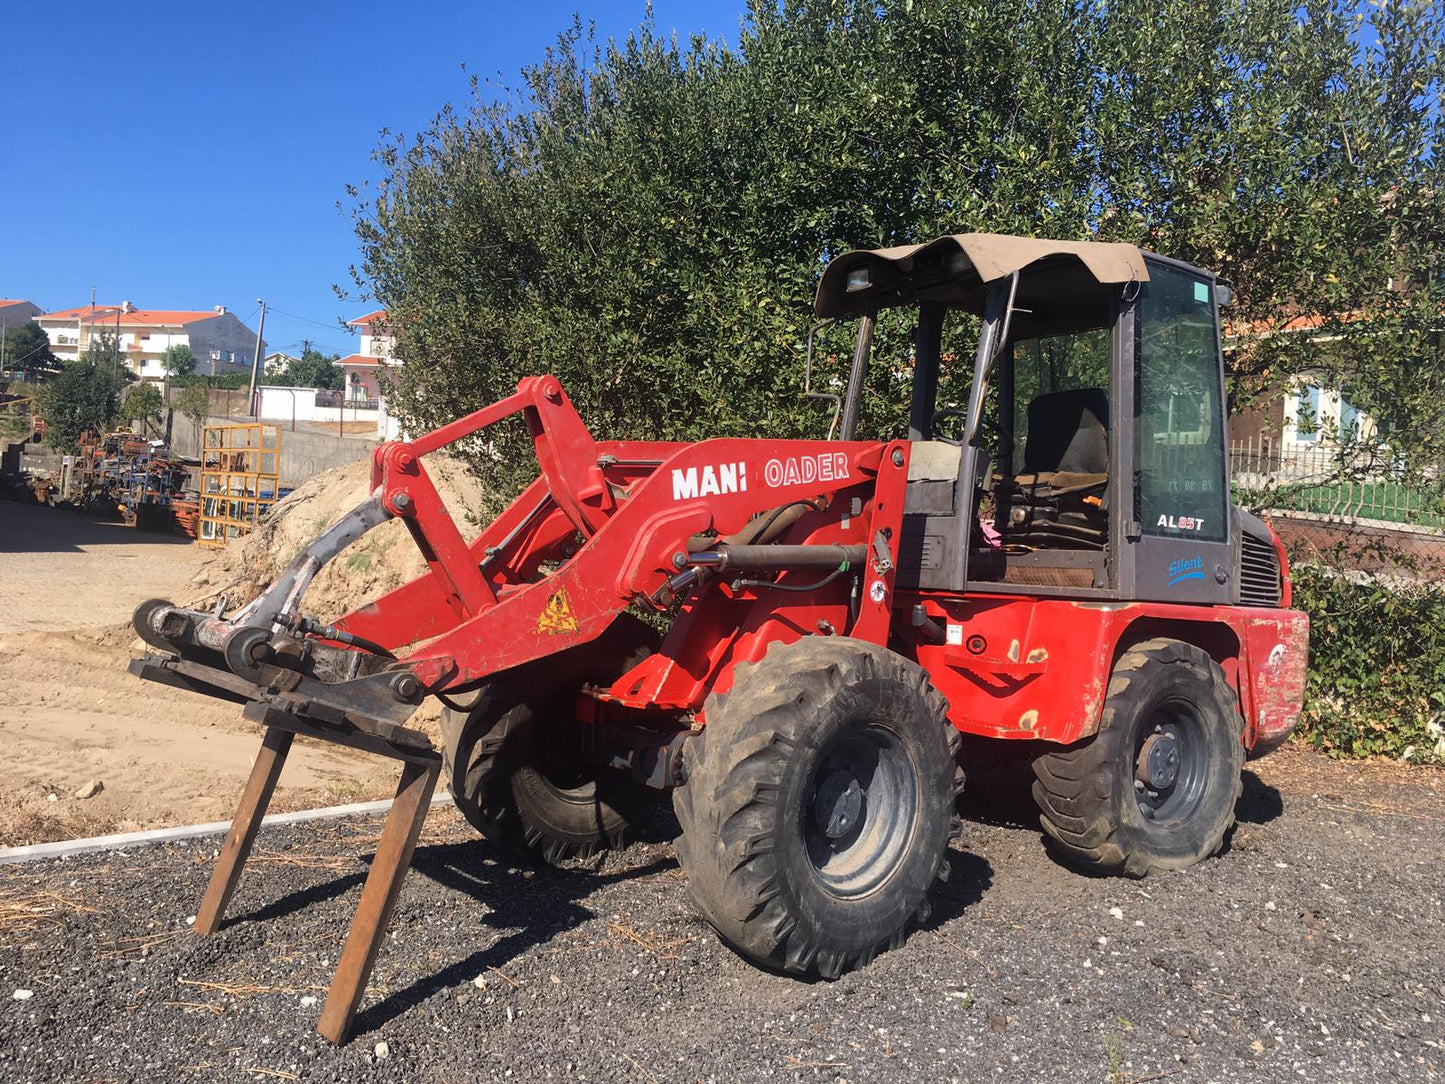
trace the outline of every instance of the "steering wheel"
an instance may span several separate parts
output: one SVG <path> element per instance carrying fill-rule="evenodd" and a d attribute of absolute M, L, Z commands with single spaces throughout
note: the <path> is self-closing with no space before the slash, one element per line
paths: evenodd
<path fill-rule="evenodd" d="M 931 426 L 934 431 L 934 439 L 956 446 L 962 446 L 962 439 L 952 439 L 938 434 L 937 430 L 941 421 L 954 417 L 964 418 L 966 414 L 965 408 L 957 407 L 949 407 L 935 411 L 931 420 Z M 997 447 L 1004 432 L 997 419 L 991 419 L 986 415 L 980 422 L 980 435 L 989 438 L 980 441 L 980 447 Z"/>
<path fill-rule="evenodd" d="M 962 447 L 962 439 L 952 439 L 938 433 L 940 422 L 953 417 L 962 418 L 966 416 L 966 409 L 959 407 L 949 407 L 937 410 L 932 415 L 930 427 L 934 434 L 933 439 L 958 447 Z"/>

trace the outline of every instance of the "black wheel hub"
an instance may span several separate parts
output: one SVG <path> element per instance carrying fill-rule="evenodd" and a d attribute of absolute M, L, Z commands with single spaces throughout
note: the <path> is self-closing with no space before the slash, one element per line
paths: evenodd
<path fill-rule="evenodd" d="M 822 751 L 812 775 L 811 797 L 805 799 L 803 827 L 806 849 L 816 877 L 825 889 L 838 898 L 857 898 L 875 891 L 891 877 L 907 856 L 919 816 L 919 781 L 916 767 L 895 732 L 881 725 L 869 724 L 835 737 Z"/>
<path fill-rule="evenodd" d="M 1188 819 L 1200 807 L 1206 788 L 1207 770 L 1200 732 L 1201 724 L 1193 707 L 1182 702 L 1159 705 L 1148 717 L 1135 743 L 1133 787 L 1139 810 L 1149 822 L 1169 828 Z"/>
<path fill-rule="evenodd" d="M 814 819 L 817 826 L 830 839 L 838 839 L 846 835 L 858 822 L 863 811 L 864 793 L 858 779 L 852 772 L 842 769 L 831 773 L 825 777 L 818 789 L 814 805 Z"/>

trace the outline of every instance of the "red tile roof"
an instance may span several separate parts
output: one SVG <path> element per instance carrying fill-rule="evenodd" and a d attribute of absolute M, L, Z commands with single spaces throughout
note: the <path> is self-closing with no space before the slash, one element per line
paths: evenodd
<path fill-rule="evenodd" d="M 93 311 L 98 319 L 102 315 L 107 314 L 113 317 L 119 306 L 110 306 L 98 305 L 93 308 L 87 305 L 65 310 L 60 310 L 49 313 L 42 313 L 37 319 L 43 320 L 50 319 L 60 319 L 71 320 L 79 318 L 88 318 Z"/>
<path fill-rule="evenodd" d="M 155 310 L 133 309 L 128 312 L 122 312 L 119 306 L 96 306 L 93 311 L 89 305 L 42 314 L 37 320 L 90 320 L 93 312 L 96 323 L 107 323 L 114 325 L 118 321 L 123 326 L 182 326 L 223 315 L 213 310 L 205 311 L 179 310 Z"/>
<path fill-rule="evenodd" d="M 338 360 L 335 364 L 342 367 L 359 368 L 377 367 L 385 363 L 381 357 L 353 354 Z"/>
<path fill-rule="evenodd" d="M 1320 314 L 1301 314 L 1289 318 L 1282 323 L 1266 320 L 1233 322 L 1226 319 L 1223 325 L 1223 332 L 1226 337 L 1234 336 L 1265 335 L 1316 330 L 1329 323 L 1331 318 Z M 1335 318 L 1342 324 L 1358 323 L 1368 318 L 1366 313 L 1351 310 L 1340 314 Z"/>
<path fill-rule="evenodd" d="M 386 310 L 376 310 L 356 319 L 349 321 L 350 326 L 368 326 L 374 323 L 384 323 L 387 316 Z"/>
<path fill-rule="evenodd" d="M 31 303 L 23 299 L 0 299 L 0 307 L 4 307 L 22 304 L 27 304 Z"/>

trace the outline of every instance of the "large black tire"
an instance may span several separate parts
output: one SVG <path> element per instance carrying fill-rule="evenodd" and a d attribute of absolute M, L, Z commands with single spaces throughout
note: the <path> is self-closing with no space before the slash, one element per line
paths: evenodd
<path fill-rule="evenodd" d="M 1235 807 L 1242 789 L 1243 727 L 1234 692 L 1218 665 L 1201 649 L 1179 641 L 1161 638 L 1138 643 L 1121 655 L 1112 672 L 1098 734 L 1082 742 L 1041 755 L 1034 762 L 1033 794 L 1039 809 L 1041 826 L 1067 860 L 1092 871 L 1137 877 L 1189 867 L 1219 851 L 1235 821 Z"/>
<path fill-rule="evenodd" d="M 621 773 L 584 762 L 575 755 L 577 735 L 571 731 L 577 692 L 584 682 L 610 683 L 657 650 L 657 634 L 638 619 L 623 614 L 594 642 L 497 676 L 475 694 L 469 711 L 443 710 L 444 772 L 456 807 L 488 840 L 517 855 L 539 856 L 549 862 L 589 857 L 602 849 L 622 846 L 627 832 L 654 799 L 654 793 Z"/>
<path fill-rule="evenodd" d="M 953 807 L 963 779 L 955 758 L 958 733 L 946 720 L 946 703 L 919 667 L 882 647 L 845 638 L 812 636 L 791 644 L 776 644 L 758 664 L 739 666 L 730 692 L 707 700 L 707 728 L 687 745 L 687 783 L 674 791 L 674 806 L 683 831 L 676 847 L 694 899 L 709 923 L 738 951 L 768 966 L 831 978 L 869 962 L 879 951 L 902 944 L 910 919 L 926 917 L 927 894 L 936 877 L 946 876 L 945 850 L 956 821 Z"/>

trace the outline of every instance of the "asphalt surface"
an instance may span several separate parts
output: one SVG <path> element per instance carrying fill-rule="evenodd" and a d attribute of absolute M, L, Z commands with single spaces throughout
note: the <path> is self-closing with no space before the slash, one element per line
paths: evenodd
<path fill-rule="evenodd" d="M 349 1046 L 334 1049 L 313 1031 L 380 824 L 370 819 L 265 831 L 223 931 L 207 940 L 188 931 L 218 840 L 0 868 L 0 1079 L 7 1082 L 280 1080 L 331 1081 L 919 1081 L 1435 1081 L 1445 1075 L 1445 910 L 1442 905 L 1445 812 L 1315 791 L 1308 776 L 1283 793 L 1250 772 L 1231 849 L 1192 871 L 1138 882 L 1080 876 L 1053 861 L 1030 825 L 971 821 L 950 856 L 952 878 L 935 893 L 931 924 L 865 969 L 828 984 L 763 973 L 730 952 L 694 914 L 659 814 L 651 836 L 589 869 L 530 869 L 498 862 L 449 808 L 433 812 Z"/>

